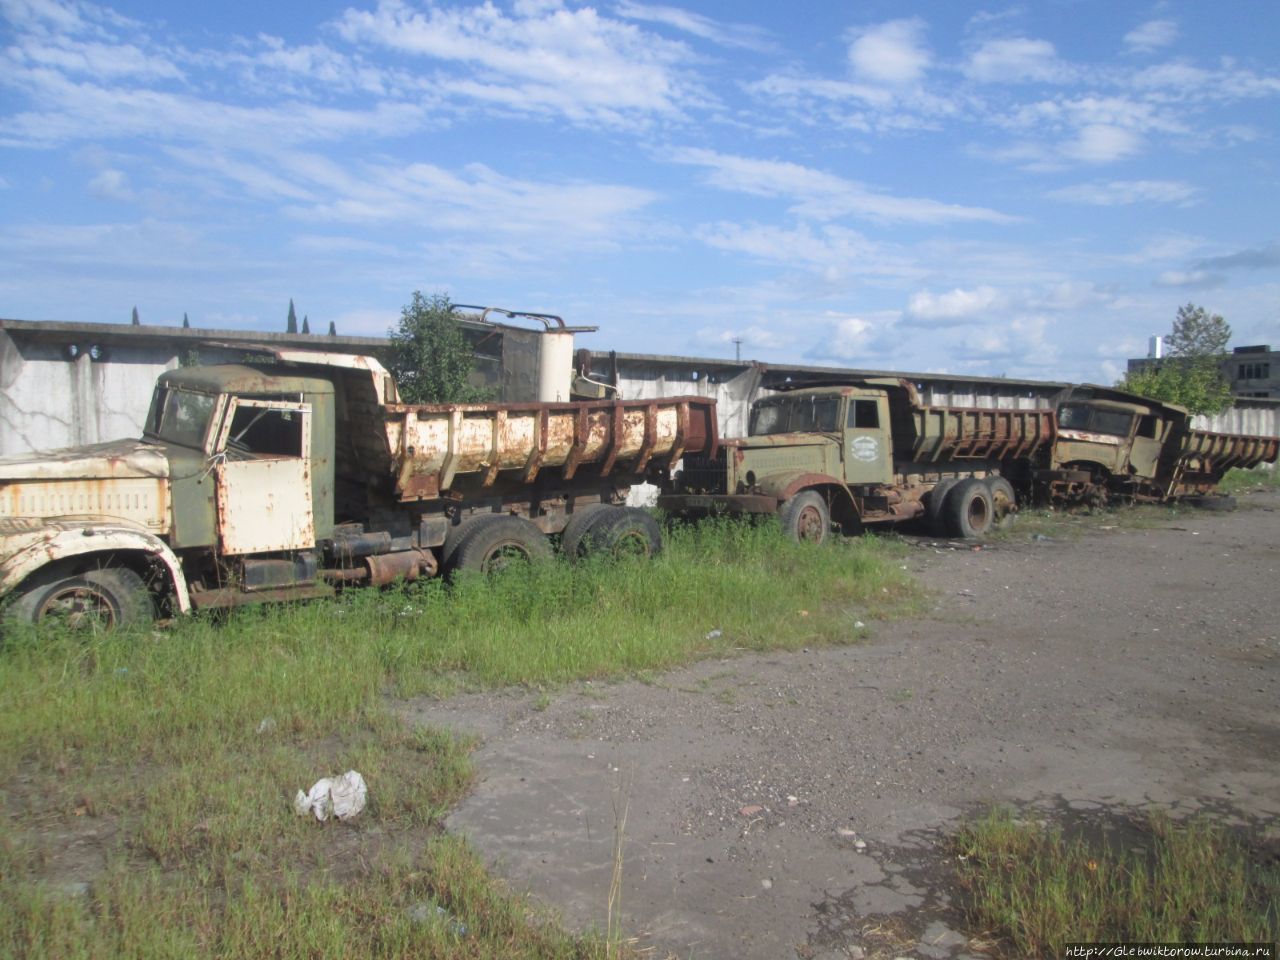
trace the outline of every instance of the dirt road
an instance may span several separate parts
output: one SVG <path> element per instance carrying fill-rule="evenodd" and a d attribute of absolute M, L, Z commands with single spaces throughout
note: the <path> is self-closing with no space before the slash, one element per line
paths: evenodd
<path fill-rule="evenodd" d="M 1280 809 L 1280 495 L 1246 497 L 1237 513 L 1184 512 L 1157 530 L 1094 529 L 1076 541 L 1014 539 L 977 551 L 917 543 L 905 563 L 933 590 L 933 612 L 925 619 L 873 625 L 870 640 L 857 646 L 706 662 L 644 683 L 581 684 L 546 701 L 530 695 L 483 695 L 407 705 L 411 717 L 481 734 L 478 788 L 448 820 L 449 829 L 466 834 L 503 875 L 557 909 L 576 927 L 606 927 L 616 827 L 623 825 L 623 885 L 616 905 L 627 933 L 676 956 L 706 958 L 963 957 L 975 950 L 957 931 L 943 836 L 961 816 L 997 801 L 1064 813 L 1116 815 L 1151 803 L 1276 823 Z"/>

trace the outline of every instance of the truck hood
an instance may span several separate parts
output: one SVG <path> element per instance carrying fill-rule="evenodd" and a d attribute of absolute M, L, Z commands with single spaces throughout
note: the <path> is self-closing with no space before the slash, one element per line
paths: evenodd
<path fill-rule="evenodd" d="M 792 448 L 812 445 L 839 444 L 839 439 L 829 434 L 807 433 L 782 433 L 720 440 L 721 446 L 742 449 Z"/>
<path fill-rule="evenodd" d="M 118 440 L 100 444 L 51 450 L 0 458 L 0 484 L 16 481 L 45 481 L 128 479 L 163 479 L 169 477 L 169 462 L 162 446 L 138 440 Z"/>

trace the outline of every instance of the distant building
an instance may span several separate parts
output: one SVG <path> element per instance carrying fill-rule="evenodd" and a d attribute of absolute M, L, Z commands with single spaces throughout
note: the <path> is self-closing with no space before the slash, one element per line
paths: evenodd
<path fill-rule="evenodd" d="M 1234 347 L 1233 352 L 1222 356 L 1220 363 L 1222 372 L 1230 384 L 1233 396 L 1244 398 L 1280 398 L 1280 352 L 1271 350 L 1269 344 Z M 1135 372 L 1153 365 L 1159 365 L 1164 360 L 1163 337 L 1151 337 L 1148 357 L 1127 360 L 1128 371 Z"/>

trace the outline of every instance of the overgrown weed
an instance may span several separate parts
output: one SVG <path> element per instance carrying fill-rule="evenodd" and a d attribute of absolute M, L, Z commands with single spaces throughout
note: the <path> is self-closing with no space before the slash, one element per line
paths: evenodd
<path fill-rule="evenodd" d="M 852 623 L 915 609 L 920 594 L 897 563 L 904 548 L 871 536 L 818 548 L 790 543 L 773 524 L 722 523 L 672 529 L 664 553 L 653 561 L 545 563 L 491 577 L 426 582 L 385 590 L 351 590 L 335 601 L 244 609 L 219 617 L 183 617 L 168 631 L 145 629 L 83 637 L 47 631 L 12 634 L 0 649 L 0 803 L 10 823 L 0 846 L 0 955 L 22 957 L 190 956 L 233 957 L 585 957 L 629 955 L 616 929 L 601 937 L 572 938 L 489 878 L 465 845 L 439 835 L 438 821 L 470 783 L 469 745 L 444 732 L 407 730 L 393 714 L 387 696 L 522 683 L 541 689 L 577 679 L 641 674 L 737 649 L 787 648 L 857 640 Z M 370 786 L 369 808 L 352 824 L 322 824 L 293 815 L 292 791 L 348 769 L 358 769 Z M 93 855 L 67 861 L 68 837 L 77 837 Z"/>
<path fill-rule="evenodd" d="M 1010 810 L 997 808 L 961 829 L 953 842 L 971 926 L 978 933 L 1001 940 L 1009 956 L 1060 956 L 1067 942 L 1150 942 L 1275 941 L 1280 933 L 1280 870 L 1257 861 L 1227 829 L 1201 817 L 1175 823 L 1165 812 L 1151 813 L 1139 827 L 1143 834 L 1140 846 L 1129 837 L 1068 835 L 1058 826 L 1016 819 Z"/>

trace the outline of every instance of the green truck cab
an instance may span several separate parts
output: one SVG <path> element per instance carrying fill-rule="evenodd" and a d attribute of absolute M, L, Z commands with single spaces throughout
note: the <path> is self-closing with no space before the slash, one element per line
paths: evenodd
<path fill-rule="evenodd" d="M 661 509 L 684 516 L 718 513 L 777 514 L 789 536 L 804 541 L 823 541 L 833 525 L 852 533 L 867 524 L 892 523 L 922 517 L 940 535 L 980 536 L 1018 505 L 1014 484 L 1027 472 L 1023 463 L 1053 441 L 1052 409 L 989 409 L 924 404 L 912 382 L 887 376 L 800 388 L 761 398 L 752 407 L 747 438 L 724 440 L 717 457 L 685 457 L 685 467 L 657 503 Z"/>

